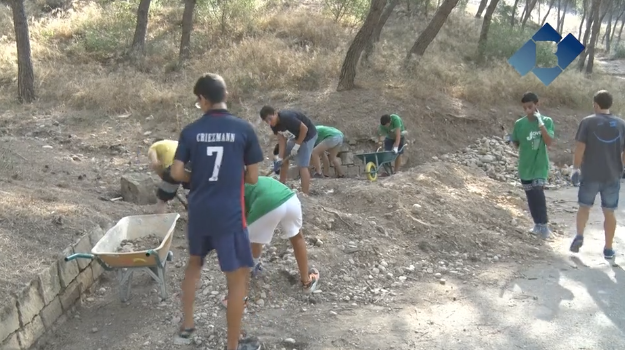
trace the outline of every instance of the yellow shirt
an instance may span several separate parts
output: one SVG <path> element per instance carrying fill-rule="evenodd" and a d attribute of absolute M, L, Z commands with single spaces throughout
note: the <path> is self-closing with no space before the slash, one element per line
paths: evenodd
<path fill-rule="evenodd" d="M 149 149 L 149 151 L 154 151 L 156 154 L 158 159 L 162 165 L 164 169 L 172 165 L 174 160 L 176 150 L 178 145 L 178 141 L 168 140 L 162 140 L 152 144 Z"/>

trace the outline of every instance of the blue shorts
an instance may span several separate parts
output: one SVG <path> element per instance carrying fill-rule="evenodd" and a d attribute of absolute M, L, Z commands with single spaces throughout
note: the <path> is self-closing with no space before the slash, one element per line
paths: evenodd
<path fill-rule="evenodd" d="M 296 156 L 294 157 L 296 161 L 299 168 L 308 168 L 310 164 L 311 156 L 318 136 L 317 133 L 314 137 L 307 141 L 304 141 L 300 147 Z M 289 155 L 291 151 L 295 144 L 294 138 L 287 141 L 285 152 L 285 159 Z"/>
<path fill-rule="evenodd" d="M 190 232 L 187 234 L 189 246 L 189 252 L 191 256 L 199 256 L 203 260 L 212 250 L 216 251 L 220 266 L 222 272 L 233 272 L 241 268 L 252 268 L 254 265 L 248 231 L 246 228 L 233 233 L 215 237 L 208 236 L 204 232 L 195 234 Z"/>
<path fill-rule="evenodd" d="M 384 150 L 387 151 L 392 151 L 394 146 L 395 140 L 387 137 L 384 141 Z M 398 148 L 399 150 L 398 154 L 402 154 L 404 152 L 403 148 L 405 139 L 404 136 L 401 136 L 400 141 Z"/>
<path fill-rule="evenodd" d="M 601 205 L 603 209 L 614 210 L 618 207 L 620 186 L 620 179 L 615 182 L 606 183 L 596 182 L 587 182 L 582 179 L 578 191 L 578 202 L 579 206 L 592 207 L 596 196 L 599 193 L 601 197 Z"/>

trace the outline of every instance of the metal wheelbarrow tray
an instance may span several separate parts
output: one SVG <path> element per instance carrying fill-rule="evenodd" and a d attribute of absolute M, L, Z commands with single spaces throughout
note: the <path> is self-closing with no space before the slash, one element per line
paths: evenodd
<path fill-rule="evenodd" d="M 92 249 L 90 254 L 86 253 L 77 253 L 66 257 L 65 261 L 82 258 L 96 261 L 107 271 L 115 270 L 120 286 L 120 298 L 122 302 L 129 301 L 132 277 L 135 270 L 140 269 L 146 272 L 158 283 L 162 300 L 167 298 L 167 293 L 165 279 L 166 263 L 174 258 L 170 249 L 176 224 L 180 216 L 178 213 L 163 214 L 127 216 L 119 220 L 115 226 L 108 230 Z M 139 239 L 153 234 L 161 241 L 160 246 L 145 250 L 128 252 L 118 252 L 122 241 Z"/>

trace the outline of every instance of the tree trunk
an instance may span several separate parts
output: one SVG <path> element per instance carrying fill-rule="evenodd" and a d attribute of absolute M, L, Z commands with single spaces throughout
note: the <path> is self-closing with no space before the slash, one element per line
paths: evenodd
<path fill-rule="evenodd" d="M 424 0 L 424 17 L 427 18 L 429 13 L 430 0 Z"/>
<path fill-rule="evenodd" d="M 516 12 L 518 8 L 518 4 L 520 0 L 515 0 L 514 4 L 512 7 L 511 19 L 510 23 L 511 27 L 514 27 L 515 23 L 515 18 Z"/>
<path fill-rule="evenodd" d="M 620 30 L 619 28 L 619 33 L 617 39 L 617 46 L 619 46 L 621 41 L 621 37 L 625 23 L 625 18 L 621 23 Z"/>
<path fill-rule="evenodd" d="M 382 30 L 385 24 L 392 14 L 396 6 L 399 2 L 399 0 L 389 0 L 389 1 L 384 9 L 382 14 L 372 34 L 371 38 L 368 42 L 363 54 L 362 61 L 363 63 L 369 60 L 370 55 L 373 53 L 374 49 L 376 43 L 379 42 Z"/>
<path fill-rule="evenodd" d="M 609 11 L 607 26 L 604 34 L 601 40 L 601 41 L 605 46 L 606 44 L 606 50 L 609 54 L 610 51 L 609 42 L 609 37 L 611 33 L 613 25 L 612 23 L 614 18 L 613 13 L 615 12 L 612 10 Z"/>
<path fill-rule="evenodd" d="M 481 18 L 482 14 L 484 11 L 488 3 L 488 0 L 481 0 L 476 14 L 475 17 L 476 18 Z"/>
<path fill-rule="evenodd" d="M 582 37 L 582 29 L 584 26 L 584 20 L 587 20 L 588 18 L 588 0 L 583 0 L 582 13 L 582 17 L 580 22 L 578 35 L 578 39 Z"/>
<path fill-rule="evenodd" d="M 549 4 L 548 10 L 547 11 L 541 23 L 541 27 L 542 26 L 545 24 L 548 17 L 554 5 L 555 1 L 556 0 L 551 0 Z M 559 9 L 559 6 L 558 7 Z"/>
<path fill-rule="evenodd" d="M 525 28 L 527 22 L 531 17 L 531 15 L 537 3 L 537 0 L 532 0 L 529 7 L 528 8 L 522 22 L 522 28 Z"/>
<path fill-rule="evenodd" d="M 625 13 L 625 9 L 623 10 L 621 10 L 618 16 L 615 21 L 611 32 L 610 39 L 609 39 L 612 44 L 614 40 L 614 36 L 616 32 L 616 28 L 619 22 L 622 18 Z"/>
<path fill-rule="evenodd" d="M 347 52 L 341 68 L 337 90 L 338 91 L 350 90 L 355 87 L 356 67 L 360 58 L 361 54 L 370 38 L 377 24 L 378 24 L 386 2 L 385 0 L 371 0 L 370 7 L 366 18 L 362 26 L 357 33 Z"/>
<path fill-rule="evenodd" d="M 592 73 L 594 62 L 594 44 L 596 40 L 601 24 L 600 18 L 601 6 L 602 0 L 593 0 L 593 4 L 591 13 L 592 15 L 589 22 L 593 24 L 585 29 L 589 32 L 589 37 L 588 44 L 585 49 L 580 58 L 579 70 L 582 71 L 586 62 L 585 62 L 588 57 L 588 66 L 586 66 L 586 73 L 588 74 Z M 586 33 L 585 36 L 586 39 Z"/>
<path fill-rule="evenodd" d="M 557 30 L 560 34 L 561 33 L 563 32 L 563 28 L 566 15 L 570 1 L 571 0 L 565 0 L 564 7 L 564 8 L 558 21 L 558 26 Z"/>
<path fill-rule="evenodd" d="M 484 19 L 482 25 L 478 43 L 477 62 L 482 64 L 485 60 L 485 50 L 488 37 L 488 33 L 489 29 L 492 19 L 493 14 L 495 11 L 499 0 L 491 0 L 488 6 L 484 15 Z"/>
<path fill-rule="evenodd" d="M 521 15 L 519 19 L 519 22 L 521 22 L 525 16 L 528 8 L 529 6 L 529 0 L 525 0 L 525 4 Z"/>
<path fill-rule="evenodd" d="M 131 49 L 132 53 L 136 56 L 144 53 L 145 44 L 147 32 L 149 11 L 151 0 L 141 0 L 138 7 L 137 12 L 136 26 L 135 30 Z"/>
<path fill-rule="evenodd" d="M 193 28 L 193 24 L 194 8 L 196 4 L 196 0 L 185 0 L 185 5 L 183 13 L 182 24 L 182 31 L 180 48 L 179 55 L 179 62 L 181 63 L 190 58 L 190 47 L 191 33 Z"/>
<path fill-rule="evenodd" d="M 422 56 L 428 47 L 437 35 L 448 17 L 457 4 L 459 0 L 445 0 L 437 10 L 434 16 L 428 25 L 418 37 L 411 48 L 408 52 L 405 61 L 407 63 L 413 55 Z"/>
<path fill-rule="evenodd" d="M 12 14 L 16 39 L 17 52 L 18 58 L 18 100 L 23 103 L 29 103 L 35 100 L 34 78 L 34 74 L 32 62 L 28 23 L 24 6 L 24 0 L 11 0 Z"/>

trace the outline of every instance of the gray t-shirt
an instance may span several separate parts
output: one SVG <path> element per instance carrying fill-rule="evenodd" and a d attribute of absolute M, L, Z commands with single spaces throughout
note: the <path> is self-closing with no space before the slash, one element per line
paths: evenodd
<path fill-rule="evenodd" d="M 581 167 L 582 179 L 585 181 L 607 183 L 620 181 L 623 171 L 623 164 L 621 155 L 625 148 L 625 121 L 618 117 L 612 115 L 600 114 L 593 114 L 583 119 L 579 125 L 575 139 L 576 141 L 584 143 L 586 146 Z"/>

